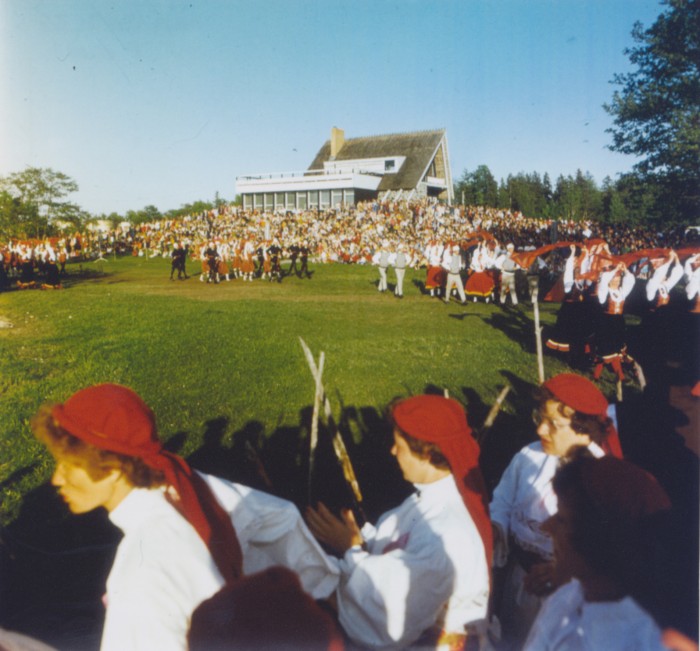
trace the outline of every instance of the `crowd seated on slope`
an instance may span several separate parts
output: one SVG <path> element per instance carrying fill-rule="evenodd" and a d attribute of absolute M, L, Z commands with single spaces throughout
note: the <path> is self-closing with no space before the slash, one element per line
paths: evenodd
<path fill-rule="evenodd" d="M 346 208 L 296 211 L 256 211 L 229 205 L 176 219 L 168 218 L 108 232 L 83 231 L 43 240 L 13 240 L 0 244 L 3 261 L 0 282 L 19 287 L 58 286 L 54 273 L 46 283 L 44 264 L 56 261 L 60 275 L 65 273 L 65 262 L 72 260 L 93 260 L 116 253 L 169 258 L 178 245 L 187 249 L 192 260 L 201 260 L 202 253 L 213 243 L 225 250 L 230 273 L 236 278 L 235 258 L 243 254 L 244 248 L 252 249 L 255 272 L 251 277 L 263 277 L 265 256 L 277 247 L 281 260 L 293 261 L 295 249 L 306 248 L 308 257 L 316 263 L 369 264 L 383 241 L 394 247 L 402 244 L 414 267 L 429 267 L 427 248 L 435 240 L 444 246 L 458 244 L 465 258 L 469 258 L 477 241 L 497 242 L 503 252 L 510 242 L 518 252 L 532 251 L 558 241 L 605 240 L 614 256 L 644 249 L 689 247 L 697 233 L 675 226 L 664 229 L 634 225 L 599 223 L 589 219 L 573 220 L 526 217 L 518 211 L 472 206 L 449 206 L 431 199 L 411 202 L 364 202 Z M 465 259 L 467 269 L 471 259 Z"/>

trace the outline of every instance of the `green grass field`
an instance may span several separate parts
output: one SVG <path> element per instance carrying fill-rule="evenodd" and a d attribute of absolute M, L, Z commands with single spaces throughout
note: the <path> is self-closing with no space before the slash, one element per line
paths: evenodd
<path fill-rule="evenodd" d="M 119 382 L 133 387 L 155 409 L 162 438 L 186 457 L 202 449 L 207 433 L 218 435 L 220 450 L 230 450 L 237 435 L 255 433 L 257 449 L 276 434 L 292 431 L 305 438 L 315 389 L 298 340 L 302 336 L 316 356 L 325 351 L 324 379 L 334 413 L 344 424 L 351 445 L 373 434 L 369 416 L 378 417 L 392 397 L 422 392 L 428 388 L 446 389 L 467 406 L 472 424 L 479 425 L 505 382 L 514 386 L 490 438 L 505 437 L 516 449 L 531 432 L 529 393 L 537 378 L 532 312 L 529 302 L 507 310 L 487 304 L 445 304 L 420 293 L 424 270 L 408 271 L 403 301 L 376 291 L 377 270 L 372 267 L 312 264 L 313 279 L 285 278 L 282 283 L 232 281 L 218 285 L 202 284 L 195 275 L 185 282 L 170 282 L 168 260 L 129 258 L 71 265 L 64 291 L 12 291 L 0 294 L 0 316 L 14 325 L 1 331 L 0 479 L 3 499 L 0 514 L 6 524 L 16 517 L 23 496 L 50 477 L 51 460 L 29 431 L 29 420 L 44 401 L 62 401 L 79 388 L 98 382 Z M 558 360 L 545 356 L 547 376 L 565 369 Z M 542 323 L 552 323 L 557 305 L 542 305 Z M 190 272 L 200 270 L 189 261 Z"/>

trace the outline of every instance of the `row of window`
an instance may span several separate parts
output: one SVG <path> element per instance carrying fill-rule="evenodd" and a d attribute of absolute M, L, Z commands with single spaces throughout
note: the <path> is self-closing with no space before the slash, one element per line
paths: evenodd
<path fill-rule="evenodd" d="M 323 209 L 332 207 L 339 208 L 345 205 L 351 205 L 355 203 L 355 189 L 341 189 L 337 190 L 326 190 L 247 194 L 243 194 L 243 209 L 272 210 L 282 209 L 289 210 L 304 210 L 308 208 L 319 208 Z"/>

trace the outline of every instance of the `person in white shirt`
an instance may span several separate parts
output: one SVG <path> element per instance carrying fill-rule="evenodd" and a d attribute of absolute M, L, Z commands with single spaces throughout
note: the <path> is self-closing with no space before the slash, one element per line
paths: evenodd
<path fill-rule="evenodd" d="M 369 649 L 432 648 L 462 648 L 468 643 L 477 649 L 485 637 L 487 610 L 490 589 L 491 533 L 484 483 L 478 465 L 479 448 L 471 433 L 464 410 L 457 401 L 434 395 L 422 395 L 402 400 L 394 405 L 390 415 L 394 426 L 394 454 L 406 480 L 414 484 L 416 491 L 399 506 L 383 515 L 374 527 L 366 524 L 360 531 L 350 511 L 338 518 L 322 505 L 307 511 L 309 526 L 318 538 L 341 556 L 341 578 L 334 598 L 340 624 L 353 643 Z"/>
<path fill-rule="evenodd" d="M 449 304 L 451 294 L 453 288 L 457 290 L 461 304 L 466 304 L 466 297 L 464 289 L 464 284 L 461 278 L 460 272 L 465 266 L 461 255 L 459 246 L 456 244 L 451 247 L 446 247 L 443 256 L 442 265 L 447 273 L 444 301 Z"/>
<path fill-rule="evenodd" d="M 375 253 L 372 258 L 372 263 L 378 267 L 379 275 L 378 291 L 382 293 L 386 292 L 388 287 L 387 280 L 387 269 L 390 263 L 391 252 L 389 247 L 389 243 L 387 240 L 383 240 L 381 246 Z"/>
<path fill-rule="evenodd" d="M 605 366 L 610 366 L 620 382 L 625 379 L 622 363 L 628 361 L 625 322 L 623 313 L 625 301 L 633 289 L 635 282 L 635 277 L 627 268 L 624 263 L 620 263 L 615 267 L 602 272 L 599 277 L 597 292 L 598 300 L 603 309 L 599 316 L 595 334 L 596 352 L 596 362 L 593 373 L 594 379 L 599 379 Z"/>
<path fill-rule="evenodd" d="M 396 251 L 392 253 L 389 258 L 389 265 L 394 268 L 396 279 L 396 283 L 394 293 L 397 298 L 403 298 L 403 285 L 406 268 L 412 264 L 412 257 L 406 252 L 406 248 L 403 243 L 399 243 L 396 248 Z"/>
<path fill-rule="evenodd" d="M 439 296 L 445 281 L 445 273 L 442 264 L 442 259 L 444 248 L 437 240 L 432 239 L 426 248 L 425 253 L 425 257 L 428 262 L 426 276 L 425 287 L 429 292 L 431 297 Z"/>
<path fill-rule="evenodd" d="M 517 306 L 518 302 L 516 287 L 516 271 L 521 268 L 513 258 L 515 248 L 513 243 L 506 244 L 506 252 L 497 259 L 496 265 L 500 270 L 500 287 L 499 296 L 501 305 L 505 305 L 506 301 L 506 296 L 510 295 L 512 304 Z"/>
<path fill-rule="evenodd" d="M 338 572 L 319 548 L 293 505 L 277 498 L 193 471 L 183 459 L 164 450 L 157 438 L 155 416 L 142 399 L 129 388 L 114 384 L 100 384 L 78 391 L 64 403 L 44 406 L 31 422 L 35 436 L 44 443 L 57 462 L 52 481 L 73 514 L 84 513 L 99 508 L 106 509 L 112 522 L 123 532 L 106 585 L 104 626 L 101 643 L 101 651 L 185 651 L 190 616 L 197 606 L 248 571 L 257 571 L 276 564 L 294 565 L 306 590 L 318 598 L 328 596 L 336 586 Z M 240 537 L 234 529 L 232 519 L 237 521 Z"/>
<path fill-rule="evenodd" d="M 652 476 L 628 462 L 610 456 L 595 458 L 581 447 L 571 452 L 567 461 L 556 473 L 553 484 L 558 501 L 558 511 L 545 522 L 544 527 L 553 539 L 555 566 L 559 576 L 568 580 L 545 601 L 525 643 L 524 651 L 553 651 L 561 649 L 588 651 L 603 649 L 614 651 L 660 651 L 667 648 L 662 644 L 661 632 L 656 622 L 633 598 L 636 574 L 645 572 L 645 567 L 635 567 L 638 562 L 634 551 L 644 534 L 643 522 L 654 514 L 670 509 L 670 500 Z"/>
<path fill-rule="evenodd" d="M 542 599 L 557 586 L 552 559 L 552 541 L 542 525 L 557 509 L 557 501 L 551 483 L 561 458 L 575 445 L 587 446 L 594 455 L 601 456 L 608 452 L 621 457 L 619 440 L 609 417 L 607 400 L 594 384 L 582 376 L 568 373 L 555 376 L 544 383 L 538 393 L 538 406 L 534 414 L 539 440 L 525 447 L 514 456 L 493 493 L 490 510 L 494 533 L 494 566 L 506 567 L 502 597 L 495 609 L 502 628 L 503 648 L 519 648 L 523 641 L 540 607 Z"/>

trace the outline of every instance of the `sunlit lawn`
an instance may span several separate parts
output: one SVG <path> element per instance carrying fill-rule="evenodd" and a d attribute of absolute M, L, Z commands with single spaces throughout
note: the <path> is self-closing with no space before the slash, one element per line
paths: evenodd
<path fill-rule="evenodd" d="M 394 396 L 423 392 L 427 387 L 445 390 L 468 406 L 472 422 L 477 426 L 506 381 L 515 387 L 499 418 L 517 426 L 521 439 L 529 417 L 528 392 L 537 377 L 531 305 L 524 303 L 514 310 L 483 304 L 445 304 L 420 293 L 424 270 L 408 271 L 404 300 L 376 292 L 376 270 L 370 266 L 312 265 L 313 279 L 285 278 L 282 283 L 230 281 L 215 286 L 200 282 L 196 274 L 186 281 L 170 281 L 168 260 L 128 258 L 72 265 L 63 291 L 12 291 L 0 294 L 0 315 L 15 327 L 0 330 L 0 390 L 0 478 L 3 488 L 2 518 L 6 522 L 15 517 L 22 496 L 48 478 L 51 460 L 33 438 L 27 422 L 44 401 L 63 401 L 73 392 L 91 383 L 116 382 L 131 386 L 154 408 L 163 440 L 178 435 L 177 448 L 186 457 L 199 449 L 213 421 L 218 424 L 222 447 L 231 446 L 237 432 L 254 430 L 264 439 L 290 427 L 305 437 L 314 388 L 298 339 L 302 336 L 316 356 L 325 351 L 324 379 L 336 418 L 343 413 L 380 413 Z M 356 441 L 372 432 L 356 418 L 346 434 Z M 556 359 L 545 359 L 548 375 L 564 368 Z M 555 305 L 542 306 L 544 323 L 552 323 Z M 199 271 L 190 261 L 190 274 Z"/>

